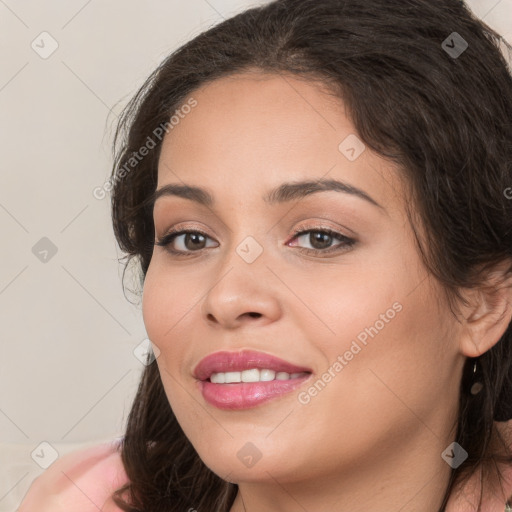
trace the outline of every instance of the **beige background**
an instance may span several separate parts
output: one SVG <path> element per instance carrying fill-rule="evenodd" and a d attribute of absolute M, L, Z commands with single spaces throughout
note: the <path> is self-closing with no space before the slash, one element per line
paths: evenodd
<path fill-rule="evenodd" d="M 51 449 L 39 444 L 48 441 L 60 454 L 121 435 L 143 365 L 133 352 L 146 337 L 138 298 L 131 295 L 132 305 L 124 297 L 121 285 L 122 266 L 116 261 L 120 254 L 111 228 L 109 196 L 97 200 L 91 192 L 109 177 L 111 131 L 117 115 L 145 78 L 166 55 L 210 25 L 261 1 L 225 0 L 153 0 L 149 2 L 84 0 L 21 1 L 0 0 L 0 128 L 1 146 L 0 201 L 1 256 L 0 277 L 1 346 L 0 369 L 0 512 L 13 512 L 33 479 L 44 470 L 30 457 L 33 450 L 51 458 Z M 512 0 L 474 0 L 468 3 L 476 13 L 512 43 Z M 57 251 L 42 261 L 50 243 Z M 59 46 L 48 58 L 42 58 L 55 44 Z"/>

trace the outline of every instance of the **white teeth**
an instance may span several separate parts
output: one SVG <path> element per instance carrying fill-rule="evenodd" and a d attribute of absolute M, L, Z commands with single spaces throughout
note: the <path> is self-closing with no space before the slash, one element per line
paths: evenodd
<path fill-rule="evenodd" d="M 215 374 L 215 373 L 211 375 L 210 379 L 212 383 L 215 383 L 222 384 L 226 382 L 225 378 L 226 374 L 224 373 L 219 373 Z"/>
<path fill-rule="evenodd" d="M 248 369 L 250 370 L 245 370 L 241 372 L 241 381 L 244 382 L 258 382 L 260 379 L 259 370 L 257 369 Z"/>
<path fill-rule="evenodd" d="M 268 369 L 263 369 L 259 371 L 260 373 L 260 380 L 263 381 L 270 381 L 275 379 L 275 371 Z"/>
<path fill-rule="evenodd" d="M 225 383 L 240 382 L 241 382 L 241 372 L 227 372 L 223 375 L 225 375 Z"/>
<path fill-rule="evenodd" d="M 237 372 L 225 372 L 213 373 L 210 378 L 210 382 L 218 384 L 248 382 L 261 382 L 276 380 L 286 380 L 298 378 L 309 374 L 305 372 L 294 373 L 290 374 L 286 372 L 278 372 L 268 369 L 260 369 L 255 368 Z"/>

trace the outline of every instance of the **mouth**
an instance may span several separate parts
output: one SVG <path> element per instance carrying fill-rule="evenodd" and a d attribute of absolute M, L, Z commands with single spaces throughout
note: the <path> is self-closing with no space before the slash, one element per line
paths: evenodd
<path fill-rule="evenodd" d="M 214 373 L 205 381 L 208 381 L 217 384 L 239 383 L 243 382 L 247 383 L 256 382 L 267 382 L 275 380 L 287 380 L 305 377 L 312 373 L 308 371 L 291 373 L 280 371 L 276 372 L 275 370 L 264 368 L 265 369 L 253 368 L 245 370 L 241 371 L 222 372 Z"/>
<path fill-rule="evenodd" d="M 280 358 L 266 353 L 249 350 L 245 350 L 238 352 L 232 352 L 224 351 L 212 353 L 201 360 L 193 372 L 196 379 L 216 383 L 265 382 L 275 380 L 289 380 L 312 373 L 311 369 L 303 366 L 299 366 Z"/>
<path fill-rule="evenodd" d="M 312 373 L 311 369 L 293 364 L 287 361 L 265 353 L 246 350 L 241 352 L 219 352 L 212 354 L 201 360 L 195 369 L 194 375 L 198 382 L 199 389 L 207 403 L 221 409 L 230 410 L 251 408 L 288 393 L 300 386 L 311 377 Z"/>

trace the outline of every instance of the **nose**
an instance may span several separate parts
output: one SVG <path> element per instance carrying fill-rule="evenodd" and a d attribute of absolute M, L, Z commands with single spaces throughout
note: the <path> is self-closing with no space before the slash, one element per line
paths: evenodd
<path fill-rule="evenodd" d="M 260 318 L 264 315 L 256 311 L 252 311 L 239 314 L 235 313 L 231 316 L 228 311 L 228 314 L 217 311 L 216 315 L 212 313 L 207 313 L 206 317 L 209 321 L 226 326 L 230 323 L 233 328 L 238 324 L 239 325 L 245 322 L 250 322 L 250 320 L 246 320 L 245 317 L 250 318 Z M 236 322 L 233 322 L 233 317 Z"/>
<path fill-rule="evenodd" d="M 247 263 L 235 253 L 226 261 L 214 282 L 210 284 L 201 306 L 202 316 L 208 324 L 214 327 L 222 327 L 226 329 L 235 329 L 244 325 L 254 324 L 265 325 L 275 321 L 280 317 L 282 312 L 278 297 L 278 281 L 271 271 L 267 268 L 262 258 L 252 263 Z"/>

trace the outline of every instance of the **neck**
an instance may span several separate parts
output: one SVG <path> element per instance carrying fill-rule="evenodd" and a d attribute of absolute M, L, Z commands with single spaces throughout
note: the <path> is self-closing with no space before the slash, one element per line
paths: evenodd
<path fill-rule="evenodd" d="M 274 476 L 265 482 L 239 482 L 239 491 L 229 512 L 295 512 L 307 510 L 318 512 L 366 512 L 370 510 L 379 510 L 383 512 L 402 510 L 413 510 L 417 512 L 438 512 L 441 506 L 451 473 L 451 467 L 439 456 L 451 441 L 434 438 L 431 431 L 424 431 L 422 437 L 407 446 L 395 447 L 383 457 L 384 453 L 375 454 L 374 460 L 362 461 L 347 468 L 342 468 L 335 474 L 324 475 L 299 481 Z"/>

